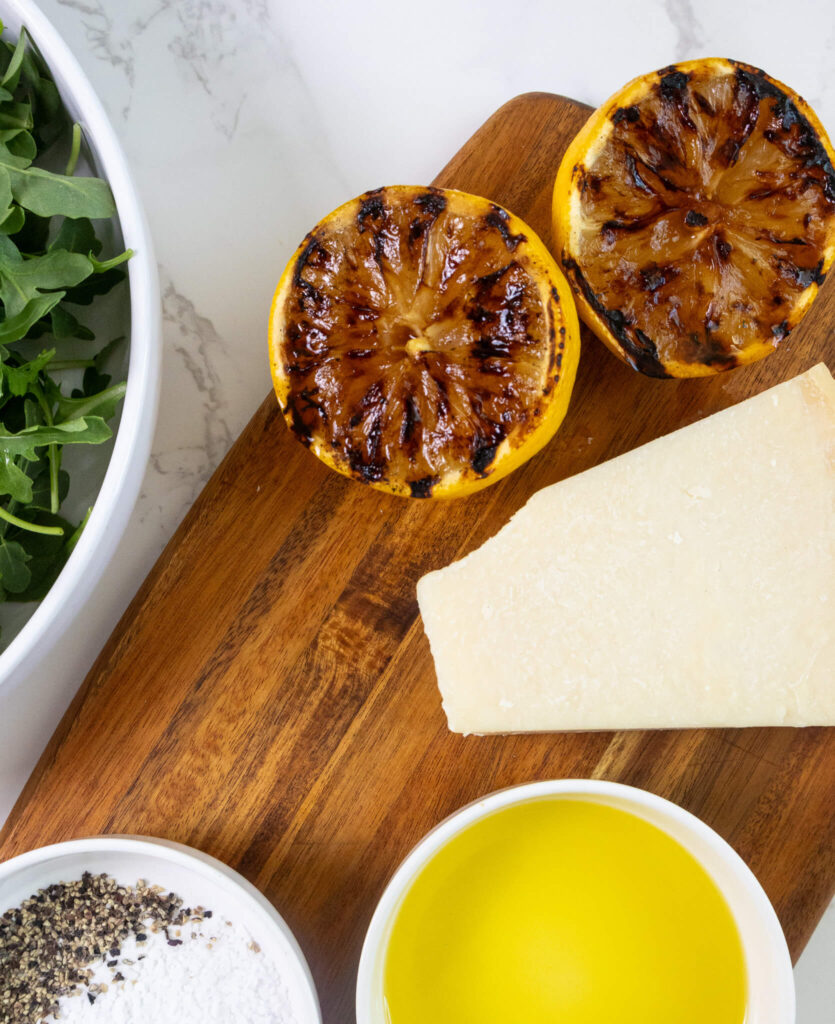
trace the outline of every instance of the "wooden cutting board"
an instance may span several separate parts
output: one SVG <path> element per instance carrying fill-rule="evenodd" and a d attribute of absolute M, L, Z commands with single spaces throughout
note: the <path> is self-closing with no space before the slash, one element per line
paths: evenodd
<path fill-rule="evenodd" d="M 821 359 L 834 364 L 835 291 L 828 281 L 810 316 L 782 349 L 766 361 L 710 380 L 656 381 L 632 372 L 587 333 L 572 407 L 559 435 L 521 471 L 473 497 L 447 504 L 391 498 L 331 474 L 288 434 L 272 395 L 266 399 L 169 544 L 98 659 L 33 774 L 1 837 L 0 857 L 85 834 L 125 832 L 167 837 L 194 845 L 238 868 L 272 899 L 301 940 L 319 988 L 326 1024 L 352 1021 L 355 974 L 363 933 L 387 878 L 411 846 L 438 821 L 465 803 L 499 787 L 532 779 L 592 776 L 638 785 L 685 805 L 724 835 L 755 871 L 776 906 L 794 956 L 798 956 L 835 887 L 835 731 L 778 729 L 565 734 L 482 738 L 453 736 L 447 730 L 415 598 L 415 580 L 471 550 L 496 531 L 534 491 L 794 376 Z M 526 219 L 548 243 L 551 183 L 561 154 L 589 109 L 551 94 L 526 94 L 501 108 L 448 164 L 434 183 L 487 195 Z"/>

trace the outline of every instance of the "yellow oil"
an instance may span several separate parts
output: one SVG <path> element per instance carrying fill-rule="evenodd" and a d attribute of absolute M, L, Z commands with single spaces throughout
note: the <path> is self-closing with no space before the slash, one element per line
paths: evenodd
<path fill-rule="evenodd" d="M 719 890 L 694 858 L 667 834 L 634 815 L 602 804 L 563 798 L 548 798 L 502 809 L 454 837 L 418 875 L 407 892 L 394 921 L 384 965 L 384 996 L 390 1024 L 744 1024 L 747 976 L 740 940 L 733 918 Z"/>

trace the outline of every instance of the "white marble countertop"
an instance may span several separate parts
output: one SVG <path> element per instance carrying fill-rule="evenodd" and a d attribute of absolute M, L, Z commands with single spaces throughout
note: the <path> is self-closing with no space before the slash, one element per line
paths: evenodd
<path fill-rule="evenodd" d="M 266 316 L 275 282 L 296 243 L 319 217 L 354 194 L 383 183 L 428 181 L 493 110 L 515 94 L 533 89 L 563 93 L 596 105 L 634 75 L 695 55 L 731 56 L 761 66 L 802 93 L 831 131 L 835 130 L 835 6 L 828 0 L 743 4 L 720 0 L 637 0 L 629 4 L 606 2 L 424 0 L 420 5 L 385 0 L 115 0 L 39 0 L 64 35 L 100 94 L 130 159 L 155 239 L 162 286 L 165 348 L 161 409 L 152 459 L 127 535 L 82 621 L 19 693 L 0 699 L 0 822 L 5 816 L 76 688 L 146 573 L 218 462 L 270 388 L 265 343 Z M 835 998 L 835 913 L 830 911 L 797 967 L 800 1024 L 829 1023 Z"/>

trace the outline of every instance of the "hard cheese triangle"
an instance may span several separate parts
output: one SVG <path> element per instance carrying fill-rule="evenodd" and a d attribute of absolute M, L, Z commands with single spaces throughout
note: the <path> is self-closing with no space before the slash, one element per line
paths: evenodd
<path fill-rule="evenodd" d="M 819 365 L 795 379 L 536 494 L 498 534 L 465 558 L 418 581 L 418 598 L 451 731 L 464 733 L 730 726 L 835 724 L 835 382 L 825 366 Z"/>

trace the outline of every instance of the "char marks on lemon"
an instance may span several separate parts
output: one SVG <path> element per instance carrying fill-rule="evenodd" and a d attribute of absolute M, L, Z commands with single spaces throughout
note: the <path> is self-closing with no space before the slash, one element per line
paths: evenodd
<path fill-rule="evenodd" d="M 685 71 L 673 65 L 656 73 L 655 84 L 628 106 L 614 106 L 608 114 L 609 132 L 604 141 L 572 169 L 587 223 L 582 230 L 583 258 L 563 255 L 563 265 L 586 300 L 608 326 L 631 365 L 653 376 L 668 376 L 664 366 L 672 359 L 726 369 L 747 360 L 741 351 L 756 343 L 763 353 L 784 340 L 806 310 L 804 291 L 823 282 L 835 214 L 835 171 L 823 139 L 794 100 L 758 68 L 728 60 Z M 681 300 L 684 289 L 692 293 L 692 302 Z M 723 73 L 710 66 L 722 63 Z"/>
<path fill-rule="evenodd" d="M 442 189 L 416 189 L 408 202 L 382 187 L 357 198 L 351 220 L 312 232 L 301 247 L 293 273 L 293 291 L 286 313 L 284 368 L 291 385 L 283 410 L 295 433 L 306 444 L 324 436 L 331 450 L 355 478 L 371 483 L 387 480 L 394 460 L 407 459 L 407 469 L 396 467 L 414 497 L 430 497 L 450 458 L 481 478 L 488 472 L 500 445 L 507 437 L 522 438 L 536 425 L 552 387 L 559 380 L 561 359 L 556 359 L 554 332 L 543 330 L 548 316 L 535 282 L 517 254 L 527 235 L 511 228 L 509 215 L 500 206 L 485 203 L 485 212 L 466 225 L 461 211 L 451 210 Z M 544 346 L 551 347 L 547 355 L 553 378 L 543 396 L 539 369 Z M 372 283 L 368 288 L 357 285 L 361 276 Z"/>

